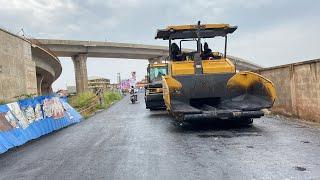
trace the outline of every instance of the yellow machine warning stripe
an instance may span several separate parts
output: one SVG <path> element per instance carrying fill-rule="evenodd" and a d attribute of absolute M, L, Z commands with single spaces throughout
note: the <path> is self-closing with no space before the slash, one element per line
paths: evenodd
<path fill-rule="evenodd" d="M 223 28 L 228 28 L 231 26 L 228 24 L 206 24 L 204 25 L 206 29 Z"/>
<path fill-rule="evenodd" d="M 162 93 L 162 88 L 149 88 L 147 89 L 149 93 Z"/>
<path fill-rule="evenodd" d="M 149 65 L 151 66 L 149 67 L 163 67 L 167 66 L 167 63 L 155 63 L 157 64 L 154 63 Z"/>
<path fill-rule="evenodd" d="M 171 29 L 178 30 L 190 30 L 197 29 L 197 25 L 177 25 L 175 26 L 169 26 L 166 28 L 167 30 Z M 228 24 L 203 24 L 200 26 L 206 29 L 221 29 L 228 28 L 231 26 Z"/>
<path fill-rule="evenodd" d="M 233 63 L 229 60 L 224 58 L 225 59 L 211 60 L 202 60 L 202 66 L 204 75 L 205 74 L 222 73 L 226 73 L 235 72 L 235 67 Z M 172 62 L 171 65 L 171 73 L 173 76 L 180 75 L 190 75 L 195 74 L 194 63 L 194 61 L 181 61 L 177 62 Z"/>

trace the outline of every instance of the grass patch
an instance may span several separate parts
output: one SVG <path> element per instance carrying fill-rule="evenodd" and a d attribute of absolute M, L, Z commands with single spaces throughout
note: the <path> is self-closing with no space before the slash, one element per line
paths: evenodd
<path fill-rule="evenodd" d="M 81 108 L 87 106 L 95 96 L 95 94 L 91 92 L 83 92 L 85 93 L 80 93 L 80 94 L 74 97 L 70 98 L 69 103 L 70 101 L 71 106 L 73 106 L 75 108 Z"/>
<path fill-rule="evenodd" d="M 120 100 L 122 97 L 121 93 L 114 91 L 108 91 L 103 94 L 104 98 L 104 107 L 102 108 L 107 108 L 113 103 Z"/>
<path fill-rule="evenodd" d="M 114 91 L 108 91 L 103 94 L 103 98 L 102 98 L 104 102 L 101 106 L 99 99 L 94 93 L 90 92 L 85 92 L 73 97 L 70 97 L 69 100 L 70 105 L 77 109 L 82 115 L 85 118 L 89 117 L 93 114 L 99 109 L 107 109 L 113 103 L 121 99 L 122 97 L 123 96 L 119 93 Z"/>
<path fill-rule="evenodd" d="M 8 103 L 4 100 L 0 99 L 0 105 Z"/>

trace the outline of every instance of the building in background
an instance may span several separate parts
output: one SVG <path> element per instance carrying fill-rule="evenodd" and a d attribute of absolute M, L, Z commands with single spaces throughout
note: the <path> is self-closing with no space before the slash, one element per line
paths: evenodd
<path fill-rule="evenodd" d="M 101 77 L 93 76 L 95 77 L 89 77 L 88 80 L 88 87 L 91 92 L 96 93 L 100 88 L 103 92 L 104 91 L 110 90 L 111 86 L 110 88 L 110 79 L 105 78 Z"/>
<path fill-rule="evenodd" d="M 119 86 L 121 86 L 117 83 L 112 83 L 114 84 L 110 84 L 110 86 L 109 86 L 111 91 L 116 91 L 120 89 Z"/>

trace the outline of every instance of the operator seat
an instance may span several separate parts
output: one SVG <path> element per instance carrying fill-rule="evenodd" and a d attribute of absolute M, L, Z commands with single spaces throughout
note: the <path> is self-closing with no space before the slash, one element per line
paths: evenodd
<path fill-rule="evenodd" d="M 186 57 L 179 52 L 181 52 L 179 46 L 175 43 L 174 42 L 171 46 L 171 53 L 173 61 L 180 61 L 184 60 L 184 57 Z"/>
<path fill-rule="evenodd" d="M 209 47 L 207 42 L 205 42 L 204 45 L 204 50 L 202 55 L 202 59 L 207 60 L 205 59 L 209 59 L 209 57 L 212 57 L 212 51 Z"/>

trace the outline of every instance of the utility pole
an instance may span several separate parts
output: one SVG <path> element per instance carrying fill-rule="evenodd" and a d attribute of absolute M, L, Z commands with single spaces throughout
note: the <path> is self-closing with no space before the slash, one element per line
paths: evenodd
<path fill-rule="evenodd" d="M 117 73 L 117 83 L 120 84 L 121 82 L 121 78 L 120 73 Z"/>

